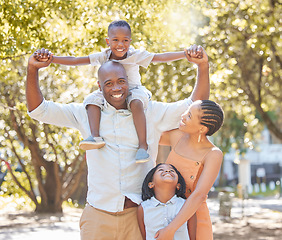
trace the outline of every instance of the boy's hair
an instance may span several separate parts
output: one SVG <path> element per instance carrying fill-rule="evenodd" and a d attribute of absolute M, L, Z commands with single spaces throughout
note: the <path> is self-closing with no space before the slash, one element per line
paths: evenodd
<path fill-rule="evenodd" d="M 207 136 L 210 136 L 214 134 L 222 126 L 224 118 L 224 114 L 222 108 L 216 103 L 210 100 L 201 100 L 201 102 L 200 107 L 202 111 L 202 115 L 200 118 L 200 123 L 208 128 Z"/>
<path fill-rule="evenodd" d="M 142 200 L 144 201 L 148 199 L 149 199 L 155 195 L 154 192 L 153 188 L 149 188 L 148 183 L 153 181 L 153 176 L 158 167 L 164 163 L 160 163 L 149 171 L 145 178 L 143 182 L 142 189 Z M 186 199 L 185 194 L 186 190 L 186 186 L 185 181 L 181 174 L 173 165 L 169 164 L 174 169 L 178 176 L 178 183 L 180 184 L 180 188 L 175 190 L 177 191 L 174 193 L 179 197 Z"/>
<path fill-rule="evenodd" d="M 108 27 L 108 36 L 109 34 L 110 29 L 114 28 L 115 27 L 127 27 L 129 30 L 131 35 L 131 28 L 129 24 L 124 20 L 116 20 L 112 22 L 111 22 L 109 26 Z"/>

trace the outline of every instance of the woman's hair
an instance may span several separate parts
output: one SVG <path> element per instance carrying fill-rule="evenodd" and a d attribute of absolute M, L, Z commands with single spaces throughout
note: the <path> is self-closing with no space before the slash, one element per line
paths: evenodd
<path fill-rule="evenodd" d="M 108 35 L 110 30 L 111 29 L 115 27 L 127 27 L 129 30 L 131 34 L 131 28 L 129 24 L 124 20 L 116 20 L 112 22 L 111 22 L 108 27 Z"/>
<path fill-rule="evenodd" d="M 149 188 L 148 184 L 153 181 L 153 176 L 159 166 L 163 164 L 164 163 L 160 163 L 149 171 L 145 178 L 143 182 L 142 189 L 142 200 L 144 201 L 151 198 L 151 197 L 155 196 L 153 188 Z M 185 195 L 186 187 L 185 181 L 181 174 L 173 165 L 169 164 L 175 171 L 177 173 L 178 177 L 178 183 L 180 184 L 180 188 L 178 189 L 176 188 L 175 194 L 179 197 L 186 199 Z"/>
<path fill-rule="evenodd" d="M 213 135 L 221 127 L 223 123 L 224 115 L 222 108 L 216 103 L 212 101 L 208 100 L 201 100 L 200 109 L 201 107 L 202 113 L 202 114 L 200 118 L 200 123 L 208 128 L 208 131 L 206 135 L 209 136 Z"/>

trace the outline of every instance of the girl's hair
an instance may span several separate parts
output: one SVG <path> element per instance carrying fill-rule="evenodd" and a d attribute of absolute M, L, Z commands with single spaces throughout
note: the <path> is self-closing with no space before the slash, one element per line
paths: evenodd
<path fill-rule="evenodd" d="M 200 123 L 208 128 L 208 131 L 206 135 L 209 136 L 213 135 L 222 125 L 223 124 L 224 114 L 222 108 L 216 103 L 212 101 L 208 100 L 201 100 L 201 102 L 200 107 L 202 111 L 202 115 L 200 118 Z"/>
<path fill-rule="evenodd" d="M 115 27 L 127 27 L 129 30 L 131 34 L 131 28 L 129 24 L 124 20 L 116 20 L 112 22 L 111 22 L 109 26 L 108 27 L 108 35 L 110 30 L 111 29 Z"/>
<path fill-rule="evenodd" d="M 142 200 L 144 201 L 148 199 L 149 199 L 155 195 L 154 192 L 153 188 L 149 188 L 148 184 L 153 181 L 153 176 L 159 166 L 163 164 L 164 163 L 160 163 L 149 171 L 145 178 L 143 182 L 142 189 Z M 169 164 L 175 171 L 177 173 L 178 177 L 178 183 L 180 184 L 180 188 L 178 189 L 176 189 L 175 194 L 179 197 L 186 199 L 185 195 L 186 187 L 185 181 L 181 174 L 173 165 Z"/>

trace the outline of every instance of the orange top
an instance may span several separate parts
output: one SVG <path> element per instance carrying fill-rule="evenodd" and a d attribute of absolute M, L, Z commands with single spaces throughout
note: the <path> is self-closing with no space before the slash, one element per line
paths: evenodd
<path fill-rule="evenodd" d="M 201 161 L 195 161 L 182 156 L 177 153 L 172 149 L 167 159 L 166 163 L 174 165 L 179 171 L 183 177 L 185 181 L 186 185 L 186 197 L 188 198 L 195 189 L 199 178 L 202 172 L 204 166 L 202 162 L 205 157 L 211 150 L 208 151 L 204 156 Z M 197 219 L 197 223 L 196 240 L 212 240 L 213 238 L 212 229 L 212 225 L 206 201 L 204 201 L 200 206 L 196 212 Z"/>

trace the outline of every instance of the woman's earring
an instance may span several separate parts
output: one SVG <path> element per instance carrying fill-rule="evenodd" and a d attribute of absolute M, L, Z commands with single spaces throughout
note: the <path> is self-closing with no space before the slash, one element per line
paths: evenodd
<path fill-rule="evenodd" d="M 198 142 L 198 144 L 201 140 L 201 133 L 199 133 Z"/>

